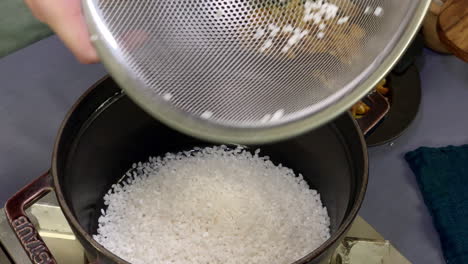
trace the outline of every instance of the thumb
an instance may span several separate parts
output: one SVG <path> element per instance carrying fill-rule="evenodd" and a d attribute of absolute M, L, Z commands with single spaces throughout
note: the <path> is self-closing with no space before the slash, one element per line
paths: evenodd
<path fill-rule="evenodd" d="M 51 27 L 51 28 L 78 59 L 82 63 L 95 63 L 99 61 L 96 51 L 90 41 L 84 18 L 82 13 L 80 0 L 25 0 L 32 12 L 37 18 Z"/>

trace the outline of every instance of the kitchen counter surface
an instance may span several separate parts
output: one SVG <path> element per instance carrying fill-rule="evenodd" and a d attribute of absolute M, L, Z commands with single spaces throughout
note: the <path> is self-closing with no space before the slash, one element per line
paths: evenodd
<path fill-rule="evenodd" d="M 436 264 L 443 263 L 443 257 L 437 235 L 432 225 L 430 216 L 423 202 L 414 177 L 403 159 L 405 153 L 420 146 L 433 146 L 458 145 L 468 143 L 468 120 L 465 115 L 468 111 L 468 65 L 452 57 L 442 56 L 426 50 L 417 63 L 421 72 L 423 95 L 420 111 L 415 121 L 404 135 L 390 144 L 370 149 L 370 181 L 367 195 L 360 214 L 383 235 L 388 239 L 413 263 Z M 0 203 L 2 204 L 17 190 L 49 168 L 54 140 L 59 127 L 67 111 L 83 92 L 106 73 L 102 65 L 80 65 L 54 36 L 38 42 L 0 60 Z"/>

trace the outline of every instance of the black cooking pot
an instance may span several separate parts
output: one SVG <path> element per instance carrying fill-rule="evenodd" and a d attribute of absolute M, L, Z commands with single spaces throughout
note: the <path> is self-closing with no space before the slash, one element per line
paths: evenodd
<path fill-rule="evenodd" d="M 57 263 L 23 210 L 50 191 L 54 191 L 63 212 L 76 236 L 83 246 L 91 263 L 127 263 L 98 244 L 91 236 L 96 233 L 100 209 L 104 208 L 103 197 L 113 183 L 118 182 L 133 162 L 146 160 L 148 156 L 158 156 L 170 152 L 189 150 L 196 146 L 203 147 L 211 144 L 185 135 L 171 129 L 152 118 L 131 101 L 110 78 L 104 78 L 82 96 L 68 114 L 58 134 L 53 155 L 51 170 L 21 190 L 8 200 L 5 206 L 6 214 L 11 225 L 33 263 Z M 360 129 L 350 114 L 344 114 L 332 122 L 301 136 L 277 143 L 252 147 L 260 147 L 264 155 L 268 155 L 276 163 L 281 163 L 302 174 L 311 187 L 318 190 L 331 218 L 331 238 L 320 247 L 295 263 L 319 263 L 329 257 L 346 233 L 355 218 L 363 200 L 368 180 L 368 164 L 366 146 Z"/>

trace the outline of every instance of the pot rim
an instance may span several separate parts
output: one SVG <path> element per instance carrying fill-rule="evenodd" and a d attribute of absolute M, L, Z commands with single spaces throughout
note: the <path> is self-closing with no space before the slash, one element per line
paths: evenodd
<path fill-rule="evenodd" d="M 73 105 L 66 115 L 59 128 L 53 149 L 51 173 L 53 180 L 54 191 L 60 206 L 69 224 L 73 225 L 74 229 L 92 245 L 99 252 L 109 257 L 117 263 L 128 264 L 132 264 L 116 255 L 93 239 L 92 235 L 85 231 L 73 214 L 71 210 L 68 206 L 62 191 L 57 173 L 58 169 L 57 159 L 61 139 L 65 128 L 69 122 L 70 117 L 75 113 L 75 111 L 85 98 L 105 81 L 112 77 L 105 75 L 84 92 Z M 363 162 L 364 162 L 362 180 L 363 180 L 361 188 L 357 192 L 357 196 L 354 204 L 348 215 L 335 233 L 320 246 L 302 258 L 292 264 L 301 264 L 306 263 L 322 255 L 348 231 L 355 219 L 362 205 L 367 188 L 368 182 L 368 155 L 367 146 L 363 135 L 355 119 L 348 112 L 347 115 L 352 119 L 355 129 L 357 129 L 362 152 L 364 157 Z"/>

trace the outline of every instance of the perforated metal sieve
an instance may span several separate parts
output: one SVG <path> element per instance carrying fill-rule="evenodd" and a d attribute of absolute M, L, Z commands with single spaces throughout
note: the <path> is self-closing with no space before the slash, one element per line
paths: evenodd
<path fill-rule="evenodd" d="M 197 137 L 216 141 L 244 143 L 258 143 L 277 140 L 293 136 L 314 128 L 344 112 L 367 93 L 389 71 L 416 33 L 431 0 L 273 0 L 265 1 L 241 0 L 83 0 L 83 8 L 93 41 L 103 62 L 113 77 L 131 98 L 147 111 L 170 126 Z"/>

